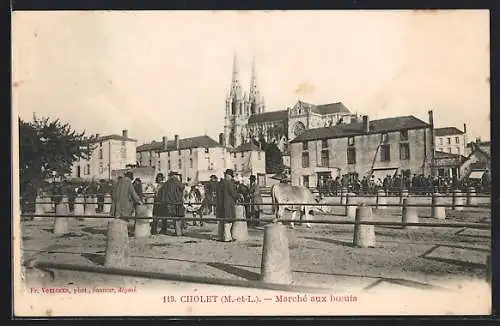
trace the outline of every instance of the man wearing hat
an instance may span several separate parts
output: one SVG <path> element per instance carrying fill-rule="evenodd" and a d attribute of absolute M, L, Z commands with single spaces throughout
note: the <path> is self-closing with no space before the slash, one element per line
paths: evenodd
<path fill-rule="evenodd" d="M 184 217 L 183 195 L 184 185 L 180 182 L 178 173 L 174 172 L 170 172 L 168 175 L 168 180 L 160 186 L 155 197 L 155 202 L 153 210 L 153 216 L 162 217 Z M 162 219 L 160 234 L 167 234 L 167 219 Z M 152 234 L 157 234 L 157 228 L 159 221 L 158 219 L 154 219 L 152 227 Z"/>
<path fill-rule="evenodd" d="M 235 207 L 236 203 L 240 196 L 236 190 L 236 186 L 233 180 L 234 176 L 233 170 L 227 169 L 224 174 L 225 178 L 221 183 L 219 192 L 222 198 L 221 202 L 219 198 L 217 199 L 218 205 L 217 211 L 221 218 L 230 219 L 235 219 L 236 217 Z M 219 223 L 219 232 L 220 240 L 226 242 L 232 241 L 230 230 L 231 222 L 226 222 L 222 221 L 224 222 Z"/>
<path fill-rule="evenodd" d="M 139 205 L 143 203 L 140 198 L 137 194 L 132 184 L 133 176 L 133 172 L 126 172 L 124 176 L 119 176 L 114 189 L 112 198 L 113 198 L 110 215 L 116 217 L 129 217 L 133 216 L 135 205 Z"/>
<path fill-rule="evenodd" d="M 217 176 L 211 174 L 210 179 L 210 180 L 207 186 L 206 196 L 206 200 L 208 212 L 208 214 L 212 214 L 216 215 L 216 210 L 217 190 Z"/>
<path fill-rule="evenodd" d="M 262 199 L 259 186 L 256 180 L 256 176 L 251 174 L 250 179 L 250 188 L 249 186 L 250 202 L 254 205 L 250 205 L 250 216 L 251 224 L 256 227 L 259 223 L 261 208 L 262 207 L 258 204 L 262 204 Z"/>

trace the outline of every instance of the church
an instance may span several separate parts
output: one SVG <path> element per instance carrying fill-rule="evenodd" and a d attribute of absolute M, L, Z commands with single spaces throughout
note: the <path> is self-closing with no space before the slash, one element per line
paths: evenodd
<path fill-rule="evenodd" d="M 261 143 L 275 143 L 284 155 L 288 155 L 288 145 L 290 141 L 301 134 L 304 130 L 332 126 L 354 122 L 358 122 L 361 117 L 353 113 L 341 102 L 317 105 L 299 100 L 293 107 L 282 110 L 266 111 L 264 99 L 260 92 L 257 81 L 255 61 L 252 62 L 250 83 L 248 92 L 244 92 L 239 77 L 239 69 L 236 55 L 234 55 L 230 89 L 225 102 L 225 115 L 224 132 L 222 136 L 225 146 L 236 148 L 244 144 L 252 142 L 256 144 Z"/>

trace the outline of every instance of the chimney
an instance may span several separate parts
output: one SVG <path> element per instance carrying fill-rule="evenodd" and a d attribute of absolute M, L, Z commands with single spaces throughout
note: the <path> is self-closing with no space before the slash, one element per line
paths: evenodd
<path fill-rule="evenodd" d="M 467 128 L 465 123 L 464 122 L 463 128 L 463 132 L 466 133 L 467 133 Z"/>
<path fill-rule="evenodd" d="M 480 143 L 481 142 L 481 138 L 480 137 L 476 137 L 476 143 Z"/>
<path fill-rule="evenodd" d="M 180 136 L 176 135 L 174 136 L 176 149 L 179 150 L 180 146 L 179 137 Z"/>
<path fill-rule="evenodd" d="M 168 140 L 166 136 L 163 136 L 162 139 L 163 146 L 163 150 L 167 150 L 168 144 Z"/>
<path fill-rule="evenodd" d="M 369 132 L 369 120 L 367 115 L 364 115 L 362 118 L 363 132 L 366 134 L 370 133 Z"/>
<path fill-rule="evenodd" d="M 432 129 L 434 129 L 433 111 L 431 110 L 429 110 L 428 113 L 429 120 L 429 124 L 430 124 Z"/>
<path fill-rule="evenodd" d="M 219 135 L 219 143 L 221 146 L 225 146 L 224 141 L 224 135 L 225 134 L 221 133 Z"/>
<path fill-rule="evenodd" d="M 126 130 L 122 130 L 122 135 L 124 138 L 128 138 L 128 130 L 124 129 Z"/>

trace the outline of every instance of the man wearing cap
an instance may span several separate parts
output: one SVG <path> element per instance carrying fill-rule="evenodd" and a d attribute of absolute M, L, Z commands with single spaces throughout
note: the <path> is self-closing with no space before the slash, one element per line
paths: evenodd
<path fill-rule="evenodd" d="M 174 172 L 170 172 L 168 175 L 168 180 L 160 186 L 156 195 L 153 211 L 153 216 L 162 217 L 184 217 L 184 207 L 182 203 L 183 199 L 184 185 L 180 182 L 178 173 Z M 160 234 L 167 234 L 167 219 L 162 219 Z M 152 227 L 152 234 L 157 234 L 158 219 L 154 219 Z M 184 224 L 182 221 L 182 228 Z"/>
<path fill-rule="evenodd" d="M 217 176 L 211 174 L 210 179 L 210 180 L 207 186 L 207 190 L 206 192 L 207 194 L 206 199 L 208 211 L 208 214 L 212 214 L 216 215 L 216 210 L 217 190 Z"/>
<path fill-rule="evenodd" d="M 235 219 L 236 217 L 235 207 L 236 203 L 240 196 L 236 190 L 236 186 L 233 180 L 234 175 L 233 170 L 227 169 L 225 172 L 225 179 L 221 182 L 221 186 L 220 193 L 222 196 L 222 206 L 223 208 L 219 213 L 223 214 L 222 218 L 229 219 Z M 220 240 L 226 242 L 233 241 L 229 235 L 230 231 L 228 227 L 233 222 L 224 222 L 219 223 L 219 232 Z M 219 198 L 218 201 L 219 204 Z"/>
<path fill-rule="evenodd" d="M 118 218 L 123 216 L 126 217 L 131 217 L 134 213 L 135 205 L 142 204 L 141 200 L 135 191 L 132 184 L 133 176 L 133 172 L 126 172 L 124 176 L 119 176 L 114 189 L 112 198 L 113 198 L 110 215 Z"/>

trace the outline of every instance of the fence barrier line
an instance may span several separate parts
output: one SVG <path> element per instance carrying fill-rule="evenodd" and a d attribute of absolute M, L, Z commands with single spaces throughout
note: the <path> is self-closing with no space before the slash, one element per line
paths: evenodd
<path fill-rule="evenodd" d="M 349 206 L 349 204 L 335 203 L 285 203 L 281 204 L 277 203 L 239 203 L 236 205 L 249 206 L 308 206 L 335 207 L 342 207 Z M 435 206 L 442 207 L 457 207 L 480 208 L 485 208 L 486 205 L 492 205 L 486 202 L 484 205 L 448 204 L 438 204 Z M 176 203 L 154 202 L 152 203 L 142 203 L 143 206 L 150 205 L 156 205 L 160 204 L 189 206 L 189 203 Z M 429 204 L 425 204 L 409 203 L 406 207 L 425 207 L 429 208 L 432 206 Z M 401 204 L 384 204 L 380 203 L 375 206 L 392 207 L 401 207 Z M 112 202 L 106 202 L 102 203 L 94 202 L 91 204 L 100 205 L 98 204 L 108 205 L 112 205 Z M 49 204 L 54 205 L 54 203 L 36 202 L 27 202 L 33 204 Z M 206 203 L 194 203 L 190 206 L 206 205 Z M 57 204 L 69 204 L 69 201 L 62 201 Z M 74 203 L 77 204 L 84 204 L 82 203 Z M 444 197 L 438 197 L 441 199 Z M 357 198 L 355 197 L 349 197 L 352 198 Z"/>
<path fill-rule="evenodd" d="M 356 194 L 355 198 L 356 197 L 360 197 L 362 198 L 366 197 L 371 198 L 377 197 L 394 198 L 406 197 L 425 198 L 429 198 L 433 196 L 431 194 L 427 195 L 418 195 L 410 193 L 407 195 L 387 195 L 377 196 L 377 194 Z M 454 195 L 452 194 L 448 194 L 440 193 L 442 198 L 454 198 L 452 197 L 460 198 L 464 197 L 465 198 L 469 196 L 466 192 Z M 51 198 L 68 197 L 68 195 L 46 195 L 38 197 L 42 198 Z M 79 196 L 86 197 L 90 197 L 109 196 L 112 194 L 88 194 Z M 476 198 L 491 198 L 491 195 L 486 195 L 482 194 L 474 193 L 476 195 L 472 195 Z M 154 197 L 156 193 L 150 193 L 148 194 L 142 194 L 146 197 Z M 341 195 L 340 194 L 332 196 L 326 196 L 329 197 L 335 198 L 340 197 L 345 197 L 345 194 Z M 265 197 L 270 197 L 270 192 L 269 194 L 265 193 L 264 194 L 260 193 Z"/>
<path fill-rule="evenodd" d="M 112 268 L 108 268 L 96 266 L 90 266 L 71 264 L 56 263 L 50 262 L 35 262 L 27 266 L 31 268 L 46 269 L 56 269 L 83 272 L 97 273 L 117 276 L 134 277 L 170 281 L 177 281 L 191 283 L 205 284 L 236 287 L 260 289 L 287 292 L 301 292 L 310 294 L 319 293 L 332 293 L 333 289 L 306 286 L 277 284 L 273 283 L 267 283 L 260 281 L 229 280 L 227 279 L 191 276 L 155 272 L 141 271 L 132 269 Z"/>
<path fill-rule="evenodd" d="M 303 220 L 281 219 L 277 221 L 273 219 L 259 219 L 254 221 L 272 223 L 276 222 L 283 223 L 304 223 L 319 224 L 342 225 L 364 225 L 387 226 L 419 226 L 438 227 L 461 228 L 468 228 L 490 230 L 491 228 L 491 224 L 485 223 L 401 223 L 377 221 L 339 221 L 317 220 Z M 103 219 L 114 219 L 118 217 L 91 215 L 75 215 L 59 216 L 43 214 L 23 214 L 22 217 L 44 217 L 67 218 Z M 199 222 L 201 218 L 175 217 L 148 217 L 122 216 L 118 219 L 127 220 L 151 220 L 158 219 L 172 221 L 195 221 Z M 235 219 L 213 218 L 202 218 L 203 222 L 224 222 L 228 223 L 237 222 L 247 222 L 253 220 L 245 219 Z"/>

